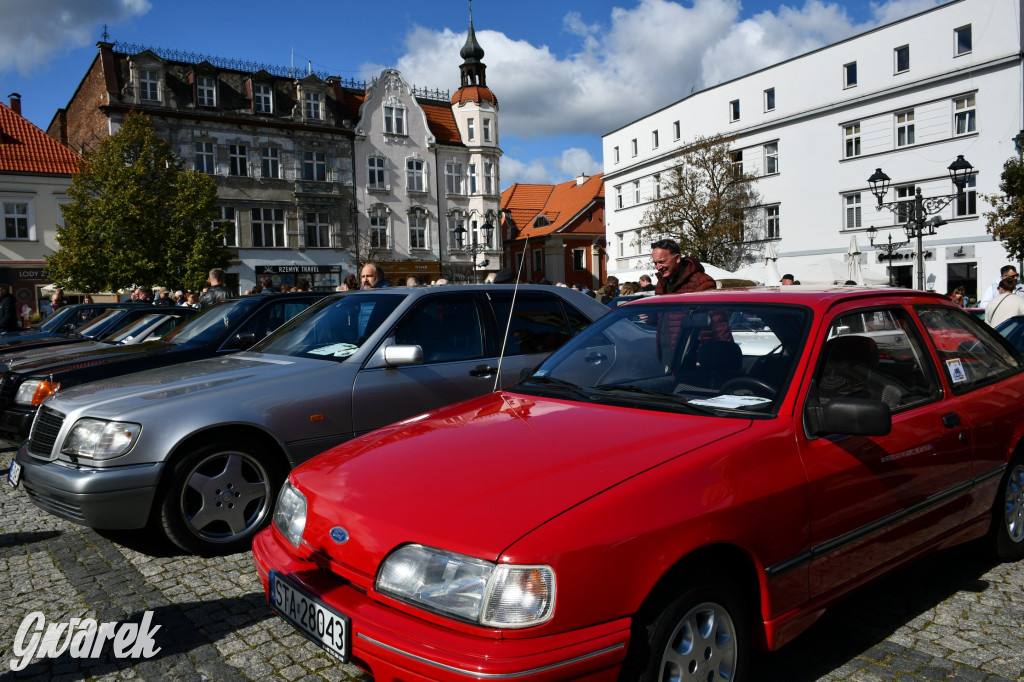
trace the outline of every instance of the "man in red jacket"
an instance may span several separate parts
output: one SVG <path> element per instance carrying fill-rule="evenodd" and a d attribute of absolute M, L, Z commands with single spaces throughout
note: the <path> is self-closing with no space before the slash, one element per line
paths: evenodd
<path fill-rule="evenodd" d="M 656 295 L 682 293 L 687 293 L 716 288 L 716 282 L 712 277 L 705 273 L 702 265 L 696 260 L 682 256 L 677 242 L 670 239 L 663 239 L 652 244 L 652 258 L 658 274 L 658 282 L 655 288 Z"/>

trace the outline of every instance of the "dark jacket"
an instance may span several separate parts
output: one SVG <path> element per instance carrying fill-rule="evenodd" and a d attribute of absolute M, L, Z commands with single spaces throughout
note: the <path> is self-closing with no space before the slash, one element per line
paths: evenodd
<path fill-rule="evenodd" d="M 716 288 L 716 282 L 711 276 L 705 273 L 703 267 L 699 262 L 689 258 L 683 257 L 675 276 L 671 278 L 662 278 L 659 273 L 658 282 L 655 289 L 656 295 L 668 294 L 691 293 Z M 680 335 L 680 323 L 685 314 L 680 312 L 668 312 L 665 324 L 660 326 L 658 339 L 659 355 L 662 359 L 670 358 Z M 697 335 L 701 342 L 712 339 L 733 341 L 726 317 L 719 313 L 711 313 L 711 328 L 702 331 Z M 662 331 L 668 332 L 662 335 Z"/>
<path fill-rule="evenodd" d="M 668 294 L 689 293 L 716 288 L 716 282 L 711 276 L 705 273 L 703 266 L 699 262 L 684 256 L 674 277 L 666 279 L 658 275 L 658 282 L 655 288 L 656 295 Z"/>
<path fill-rule="evenodd" d="M 200 296 L 199 303 L 199 309 L 204 309 L 221 302 L 235 297 L 233 292 L 226 286 L 222 284 L 212 286 Z"/>
<path fill-rule="evenodd" d="M 15 298 L 12 294 L 8 293 L 0 297 L 0 331 L 9 332 L 18 330 L 18 317 L 16 307 Z"/>

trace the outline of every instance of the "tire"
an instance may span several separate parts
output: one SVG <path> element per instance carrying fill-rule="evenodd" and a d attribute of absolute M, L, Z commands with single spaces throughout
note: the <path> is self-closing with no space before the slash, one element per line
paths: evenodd
<path fill-rule="evenodd" d="M 1024 455 L 1018 453 L 1011 458 L 1007 469 L 1001 480 L 993 507 L 993 516 L 991 536 L 994 553 L 999 560 L 1006 562 L 1012 562 L 1024 559 Z"/>
<path fill-rule="evenodd" d="M 648 682 L 718 681 L 743 682 L 746 678 L 751 644 L 746 612 L 734 589 L 725 582 L 709 581 L 689 586 L 666 607 L 636 633 L 640 641 L 634 640 L 621 679 Z"/>
<path fill-rule="evenodd" d="M 159 503 L 160 520 L 164 534 L 176 545 L 187 552 L 203 555 L 233 553 L 248 550 L 255 534 L 267 526 L 272 518 L 273 506 L 283 481 L 281 469 L 264 450 L 246 441 L 234 442 L 223 440 L 208 444 L 177 459 L 171 467 L 169 482 Z"/>

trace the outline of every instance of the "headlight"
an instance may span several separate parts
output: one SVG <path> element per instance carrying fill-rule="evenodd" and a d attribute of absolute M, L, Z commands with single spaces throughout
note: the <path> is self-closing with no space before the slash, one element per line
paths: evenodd
<path fill-rule="evenodd" d="M 136 440 L 141 430 L 141 425 L 131 423 L 110 421 L 91 418 L 83 418 L 76 423 L 65 439 L 61 451 L 65 454 L 95 459 L 108 459 L 120 456 L 129 450 Z"/>
<path fill-rule="evenodd" d="M 294 547 L 298 549 L 306 521 L 307 507 L 307 501 L 303 494 L 296 489 L 289 481 L 285 481 L 277 500 L 273 520 L 276 527 Z"/>
<path fill-rule="evenodd" d="M 47 397 L 57 392 L 61 387 L 59 382 L 52 382 L 48 380 L 41 380 L 30 378 L 22 383 L 17 392 L 15 398 L 15 403 L 28 406 L 38 406 Z"/>
<path fill-rule="evenodd" d="M 376 590 L 453 617 L 496 628 L 520 628 L 538 625 L 549 620 L 553 612 L 555 585 L 554 571 L 548 566 L 528 566 L 500 564 L 411 543 L 402 547 L 387 557 L 377 575 Z"/>

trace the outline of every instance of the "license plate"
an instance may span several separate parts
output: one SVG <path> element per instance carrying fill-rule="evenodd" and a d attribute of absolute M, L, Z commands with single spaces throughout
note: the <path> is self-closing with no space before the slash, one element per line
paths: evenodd
<path fill-rule="evenodd" d="M 272 608 L 305 635 L 343 663 L 347 663 L 351 638 L 350 633 L 350 618 L 325 605 L 275 572 L 271 570 L 269 588 L 269 600 Z"/>
<path fill-rule="evenodd" d="M 10 486 L 16 488 L 19 484 L 21 472 L 21 465 L 16 460 L 12 460 L 7 479 Z"/>

